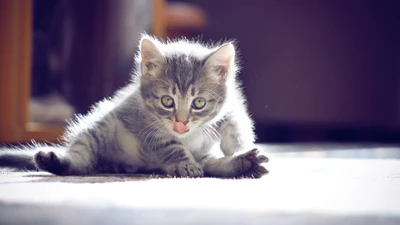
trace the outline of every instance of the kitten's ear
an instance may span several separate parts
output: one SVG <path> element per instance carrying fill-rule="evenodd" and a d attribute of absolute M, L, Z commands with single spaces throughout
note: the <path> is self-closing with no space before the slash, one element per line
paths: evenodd
<path fill-rule="evenodd" d="M 210 55 L 207 59 L 205 63 L 205 65 L 209 70 L 212 74 L 218 75 L 220 79 L 225 79 L 230 71 L 232 70 L 234 66 L 235 56 L 235 49 L 233 44 L 232 43 L 228 43 L 223 45 Z"/>
<path fill-rule="evenodd" d="M 141 63 L 142 73 L 143 75 L 149 73 L 152 75 L 157 75 L 162 66 L 163 62 L 163 57 L 161 53 L 157 47 L 150 38 L 143 38 L 140 43 Z"/>

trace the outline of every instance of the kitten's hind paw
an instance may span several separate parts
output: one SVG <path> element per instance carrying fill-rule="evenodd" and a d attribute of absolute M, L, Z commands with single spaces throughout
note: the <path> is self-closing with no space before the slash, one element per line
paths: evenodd
<path fill-rule="evenodd" d="M 263 166 L 259 164 L 263 163 L 268 162 L 269 158 L 263 155 L 259 155 L 259 150 L 257 149 L 253 149 L 241 155 L 237 156 L 237 158 L 241 159 L 241 169 L 242 175 L 240 176 L 254 178 L 259 178 L 268 173 L 268 170 Z"/>
<path fill-rule="evenodd" d="M 37 167 L 40 169 L 59 175 L 63 174 L 66 170 L 67 169 L 67 165 L 61 161 L 61 158 L 55 153 L 51 151 L 50 151 L 46 153 L 42 151 L 40 151 L 34 156 L 34 160 Z"/>

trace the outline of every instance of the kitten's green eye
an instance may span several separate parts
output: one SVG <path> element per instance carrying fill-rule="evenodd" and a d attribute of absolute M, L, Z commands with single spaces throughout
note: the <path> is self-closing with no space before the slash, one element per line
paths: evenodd
<path fill-rule="evenodd" d="M 206 102 L 205 98 L 201 97 L 198 97 L 194 99 L 192 103 L 192 107 L 195 109 L 200 109 L 204 108 L 205 104 L 206 106 Z"/>
<path fill-rule="evenodd" d="M 161 101 L 164 107 L 165 106 L 167 108 L 172 108 L 174 105 L 174 101 L 172 97 L 168 96 L 163 96 L 161 99 Z"/>

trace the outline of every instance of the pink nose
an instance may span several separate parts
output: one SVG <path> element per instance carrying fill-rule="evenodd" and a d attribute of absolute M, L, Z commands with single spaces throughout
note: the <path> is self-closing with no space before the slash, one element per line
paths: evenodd
<path fill-rule="evenodd" d="M 187 132 L 188 130 L 187 126 L 182 122 L 175 121 L 177 122 L 174 122 L 173 126 L 173 130 L 178 133 L 181 134 Z"/>

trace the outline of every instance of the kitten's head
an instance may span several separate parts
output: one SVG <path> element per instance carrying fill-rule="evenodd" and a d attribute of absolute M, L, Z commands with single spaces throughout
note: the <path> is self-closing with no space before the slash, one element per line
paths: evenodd
<path fill-rule="evenodd" d="M 214 121 L 221 116 L 227 97 L 228 88 L 235 84 L 235 75 L 236 71 L 235 58 L 235 51 L 233 43 L 226 43 L 215 48 L 210 48 L 184 40 L 164 44 L 150 37 L 144 36 L 140 43 L 140 74 L 141 93 L 146 106 L 151 114 L 152 112 L 158 120 L 159 127 L 163 127 L 178 137 L 184 137 L 191 133 L 203 125 Z"/>

